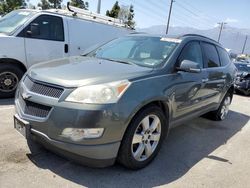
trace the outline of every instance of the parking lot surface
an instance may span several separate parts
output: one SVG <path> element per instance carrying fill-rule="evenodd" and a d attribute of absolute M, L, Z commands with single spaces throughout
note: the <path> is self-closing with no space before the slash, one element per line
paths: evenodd
<path fill-rule="evenodd" d="M 156 186 L 171 187 L 246 187 L 250 185 L 250 108 L 250 97 L 235 95 L 233 101 L 229 115 L 227 119 L 221 122 L 215 122 L 202 118 L 198 118 L 183 125 L 171 130 L 168 139 L 165 140 L 163 146 L 155 160 L 147 167 L 138 171 L 130 171 L 118 165 L 102 169 L 89 168 L 79 165 L 45 150 L 31 155 L 25 140 L 13 127 L 13 115 L 14 113 L 13 100 L 0 100 L 0 188 L 17 187 L 91 187 L 158 187 Z"/>

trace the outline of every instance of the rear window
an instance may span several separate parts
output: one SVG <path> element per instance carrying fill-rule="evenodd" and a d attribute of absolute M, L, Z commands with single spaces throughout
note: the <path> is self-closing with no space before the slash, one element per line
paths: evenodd
<path fill-rule="evenodd" d="M 217 48 L 218 50 L 218 54 L 219 52 L 220 59 L 222 66 L 225 66 L 231 62 L 228 52 L 226 50 L 219 47 Z"/>
<path fill-rule="evenodd" d="M 220 65 L 219 57 L 215 46 L 212 44 L 207 43 L 203 42 L 202 44 L 204 52 L 206 56 L 206 60 L 205 63 L 208 68 L 217 67 L 221 66 Z"/>

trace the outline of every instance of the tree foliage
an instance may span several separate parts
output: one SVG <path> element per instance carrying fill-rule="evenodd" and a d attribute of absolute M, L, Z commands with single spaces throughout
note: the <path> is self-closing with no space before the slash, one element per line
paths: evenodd
<path fill-rule="evenodd" d="M 81 8 L 87 10 L 88 10 L 89 6 L 89 3 L 85 1 L 85 2 L 82 0 L 71 0 L 70 4 L 75 7 Z"/>
<path fill-rule="evenodd" d="M 134 9 L 133 4 L 132 6 L 131 4 L 127 10 L 125 10 L 126 8 L 120 6 L 118 2 L 119 1 L 116 1 L 111 10 L 107 10 L 106 13 L 106 15 L 114 18 L 118 18 L 122 20 L 125 23 L 126 27 L 133 29 L 135 28 L 135 23 L 134 18 L 135 12 L 134 14 Z"/>
<path fill-rule="evenodd" d="M 126 22 L 125 21 L 126 26 L 127 26 L 132 29 L 135 29 L 135 24 L 134 17 L 135 13 L 134 15 L 134 9 L 133 5 L 130 5 L 128 16 L 128 18 Z"/>
<path fill-rule="evenodd" d="M 53 8 L 61 8 L 61 6 L 62 0 L 41 0 L 40 4 L 39 2 L 38 5 L 38 6 L 42 8 L 43 10 Z"/>
<path fill-rule="evenodd" d="M 0 14 L 5 14 L 10 12 L 23 6 L 25 6 L 25 0 L 0 0 Z"/>
<path fill-rule="evenodd" d="M 44 10 L 52 8 L 50 4 L 47 0 L 42 0 L 40 1 L 42 2 L 38 3 L 38 7 L 40 7 Z"/>
<path fill-rule="evenodd" d="M 114 18 L 118 18 L 119 13 L 120 9 L 120 7 L 118 2 L 117 0 L 110 11 L 108 10 L 106 11 L 106 15 Z"/>
<path fill-rule="evenodd" d="M 48 0 L 48 1 L 51 5 L 53 8 L 61 8 L 61 6 L 62 0 Z"/>

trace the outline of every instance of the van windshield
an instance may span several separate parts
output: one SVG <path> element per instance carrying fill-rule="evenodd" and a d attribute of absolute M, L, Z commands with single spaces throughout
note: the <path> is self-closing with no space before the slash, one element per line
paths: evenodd
<path fill-rule="evenodd" d="M 23 10 L 16 10 L 18 11 L 13 11 L 4 16 L 5 17 L 0 18 L 0 33 L 11 34 L 13 32 L 25 23 L 30 17 L 34 15 L 34 12 Z"/>
<path fill-rule="evenodd" d="M 116 39 L 104 45 L 99 48 L 88 54 L 88 56 L 115 61 L 119 63 L 136 64 L 140 66 L 155 67 L 161 64 L 171 55 L 173 51 L 180 41 L 179 39 L 165 38 L 158 37 L 140 36 L 127 36 L 129 37 L 124 37 Z"/>

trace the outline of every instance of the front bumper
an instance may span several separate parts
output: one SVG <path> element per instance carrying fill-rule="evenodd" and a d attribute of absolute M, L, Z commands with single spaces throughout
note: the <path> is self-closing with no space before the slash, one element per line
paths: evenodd
<path fill-rule="evenodd" d="M 99 145 L 86 146 L 62 142 L 51 139 L 46 135 L 42 133 L 31 128 L 31 131 L 30 138 L 26 138 L 28 139 L 32 139 L 32 141 L 35 141 L 41 144 L 46 148 L 53 152 L 70 159 L 72 159 L 77 162 L 87 166 L 94 167 L 104 167 L 108 166 L 113 165 L 116 159 L 116 151 L 118 151 L 120 144 L 120 142 L 113 143 L 109 144 Z"/>
<path fill-rule="evenodd" d="M 119 109 L 114 105 L 89 105 L 75 104 L 64 102 L 64 98 L 69 91 L 65 90 L 65 94 L 59 99 L 54 99 L 31 92 L 21 83 L 17 92 L 15 101 L 16 113 L 19 118 L 29 123 L 30 137 L 28 138 L 40 143 L 52 151 L 73 159 L 87 166 L 102 167 L 113 164 L 117 156 L 119 148 L 126 126 L 125 121 L 126 117 L 120 114 Z M 104 128 L 104 133 L 100 138 L 88 139 L 83 139 L 79 141 L 75 141 L 61 135 L 65 128 Z M 24 101 L 34 103 L 37 105 L 45 105 L 51 107 L 51 108 L 47 116 L 43 118 L 30 115 L 24 112 Z M 32 96 L 26 100 L 23 94 Z"/>

